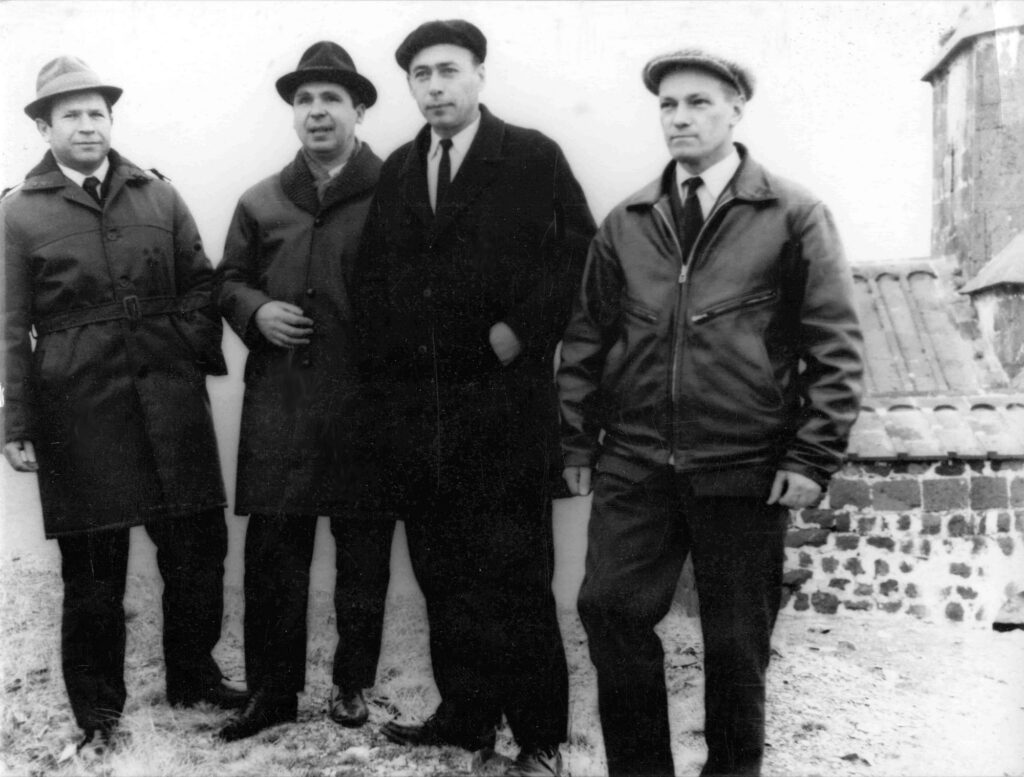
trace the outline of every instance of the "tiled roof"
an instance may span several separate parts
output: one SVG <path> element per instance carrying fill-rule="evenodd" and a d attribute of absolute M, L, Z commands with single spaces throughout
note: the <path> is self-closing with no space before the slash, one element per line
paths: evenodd
<path fill-rule="evenodd" d="M 951 280 L 952 265 L 943 260 L 910 260 L 880 264 L 865 264 L 853 266 L 856 298 L 865 340 L 865 397 L 862 412 L 852 431 L 848 455 L 851 459 L 898 459 L 919 460 L 1024 458 L 1024 394 L 1000 390 L 1000 382 L 986 363 L 983 344 L 971 342 L 957 323 L 954 311 L 958 297 Z"/>

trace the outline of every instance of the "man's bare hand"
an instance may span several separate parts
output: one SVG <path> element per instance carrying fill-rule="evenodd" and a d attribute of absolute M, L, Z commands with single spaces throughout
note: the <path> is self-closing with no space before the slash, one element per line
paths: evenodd
<path fill-rule="evenodd" d="M 591 479 L 592 471 L 590 467 L 580 466 L 569 466 L 564 468 L 563 473 L 563 478 L 571 494 L 575 496 L 586 496 L 590 494 L 591 490 Z"/>
<path fill-rule="evenodd" d="M 816 482 L 799 473 L 779 469 L 776 473 L 767 504 L 777 504 L 793 509 L 798 509 L 814 505 L 821 497 L 822 489 Z"/>
<path fill-rule="evenodd" d="M 521 343 L 515 333 L 506 323 L 499 321 L 490 328 L 489 335 L 489 341 L 493 351 L 502 364 L 506 366 L 516 359 L 522 351 Z"/>
<path fill-rule="evenodd" d="M 30 472 L 39 470 L 34 449 L 33 442 L 26 440 L 15 441 L 5 444 L 3 451 L 5 457 L 9 463 L 16 471 L 23 472 Z"/>
<path fill-rule="evenodd" d="M 303 345 L 308 345 L 313 331 L 313 321 L 303 315 L 303 310 L 295 305 L 286 302 L 274 300 L 259 307 L 255 314 L 255 322 L 260 331 L 271 344 L 284 348 L 292 348 Z"/>

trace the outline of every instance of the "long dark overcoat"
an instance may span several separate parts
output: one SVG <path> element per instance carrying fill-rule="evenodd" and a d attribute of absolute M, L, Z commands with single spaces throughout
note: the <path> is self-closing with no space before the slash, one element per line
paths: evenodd
<path fill-rule="evenodd" d="M 506 124 L 483 107 L 480 127 L 436 217 L 429 205 L 425 159 L 430 137 L 428 126 L 386 160 L 365 234 L 356 287 L 366 380 L 363 438 L 371 438 L 375 452 L 366 456 L 380 467 L 359 477 L 359 484 L 377 488 L 368 502 L 400 516 L 417 516 L 438 493 L 475 492 L 486 503 L 488 488 L 510 474 L 533 479 L 537 493 L 546 493 L 553 466 L 558 466 L 554 436 L 558 429 L 553 393 L 553 351 L 568 318 L 569 299 L 579 278 L 594 224 L 581 189 L 558 145 L 540 133 Z M 500 320 L 508 324 L 523 344 L 521 356 L 503 367 L 489 344 L 489 329 Z"/>
<path fill-rule="evenodd" d="M 239 446 L 235 512 L 239 514 L 335 515 L 341 513 L 348 471 L 348 418 L 355 378 L 351 331 L 352 307 L 348 289 L 359 241 L 382 162 L 364 142 L 319 202 L 313 176 L 300 152 L 286 168 L 249 189 L 240 199 L 229 230 L 224 257 L 218 268 L 220 281 L 219 304 L 222 314 L 249 349 L 245 370 L 245 390 Z M 310 345 L 288 350 L 269 343 L 252 320 L 257 308 L 274 299 L 298 305 L 315 324 Z"/>
<path fill-rule="evenodd" d="M 4 234 L 4 441 L 30 440 L 36 447 L 45 532 L 50 537 L 143 523 L 166 516 L 187 515 L 226 503 L 204 375 L 226 372 L 220 349 L 222 326 L 211 296 L 214 276 L 194 221 L 175 189 L 111 151 L 108 158 L 112 169 L 102 209 L 82 188 L 64 177 L 51 152 L 1 204 Z M 33 326 L 39 338 L 33 351 L 29 332 Z"/>

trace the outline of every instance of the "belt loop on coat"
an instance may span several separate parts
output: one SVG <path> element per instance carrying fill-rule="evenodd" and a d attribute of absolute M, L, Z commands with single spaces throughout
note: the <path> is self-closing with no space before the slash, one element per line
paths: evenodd
<path fill-rule="evenodd" d="M 135 331 L 138 327 L 142 317 L 141 310 L 139 303 L 139 298 L 135 295 L 130 295 L 123 298 L 122 302 L 125 312 L 126 318 L 128 319 L 130 330 Z"/>

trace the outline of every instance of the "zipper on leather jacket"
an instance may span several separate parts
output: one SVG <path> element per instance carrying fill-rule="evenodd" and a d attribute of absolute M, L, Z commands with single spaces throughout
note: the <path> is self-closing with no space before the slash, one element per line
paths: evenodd
<path fill-rule="evenodd" d="M 769 290 L 725 303 L 716 307 L 710 308 L 691 317 L 691 322 L 695 324 L 700 324 L 718 316 L 743 308 L 756 305 L 774 298 L 777 294 L 776 290 Z"/>

